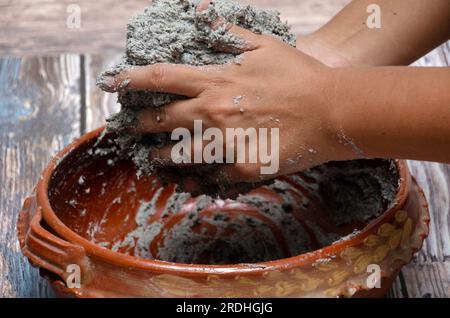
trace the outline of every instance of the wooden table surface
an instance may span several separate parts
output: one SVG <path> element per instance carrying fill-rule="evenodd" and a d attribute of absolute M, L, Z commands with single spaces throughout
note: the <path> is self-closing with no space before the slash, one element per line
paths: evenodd
<path fill-rule="evenodd" d="M 75 1 L 81 7 L 81 29 L 70 29 L 66 28 L 67 6 L 75 2 L 67 0 L 0 0 L 0 234 L 0 297 L 44 297 L 53 295 L 48 285 L 28 263 L 19 250 L 15 227 L 19 210 L 25 197 L 29 194 L 52 155 L 80 135 L 103 124 L 105 117 L 117 110 L 115 96 L 102 93 L 95 86 L 95 77 L 105 66 L 113 62 L 123 49 L 125 36 L 125 24 L 129 16 L 145 7 L 147 1 L 132 0 L 128 1 L 108 0 L 95 1 L 81 0 Z M 410 162 L 411 169 L 425 191 L 431 210 L 431 232 L 422 249 L 402 271 L 389 294 L 392 297 L 450 297 L 450 167 L 436 163 Z M 254 0 L 247 1 L 263 7 L 274 8 L 282 12 L 282 17 L 288 20 L 297 34 L 304 34 L 317 29 L 341 9 L 349 0 Z M 446 43 L 415 63 L 421 66 L 450 66 L 450 44 Z"/>

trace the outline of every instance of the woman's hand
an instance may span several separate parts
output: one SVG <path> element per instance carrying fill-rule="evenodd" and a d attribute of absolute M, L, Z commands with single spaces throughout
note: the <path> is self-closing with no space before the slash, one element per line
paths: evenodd
<path fill-rule="evenodd" d="M 210 66 L 201 68 L 179 65 L 160 64 L 134 68 L 126 73 L 121 74 L 112 81 L 112 87 L 119 87 L 125 79 L 130 80 L 126 89 L 146 90 L 173 93 L 189 97 L 189 99 L 174 102 L 160 109 L 147 109 L 139 115 L 138 131 L 145 133 L 170 132 L 179 127 L 184 127 L 192 131 L 194 127 L 194 120 L 202 120 L 202 129 L 217 128 L 226 136 L 226 128 L 256 128 L 279 129 L 279 142 L 274 143 L 275 149 L 270 149 L 271 139 L 267 140 L 271 154 L 279 153 L 279 168 L 272 174 L 261 174 L 263 164 L 258 156 L 257 163 L 241 162 L 222 164 L 211 177 L 224 179 L 230 182 L 245 181 L 256 181 L 305 169 L 330 160 L 342 160 L 357 156 L 351 149 L 338 142 L 338 137 L 333 121 L 330 99 L 333 92 L 333 82 L 328 75 L 329 68 L 316 60 L 271 36 L 258 35 L 236 26 L 228 26 L 230 32 L 246 41 L 245 52 L 239 57 L 240 63 L 220 66 Z M 171 161 L 172 145 L 160 149 L 153 155 L 166 161 Z M 231 147 L 238 148 L 229 142 L 224 142 L 223 155 Z M 246 139 L 245 144 L 246 151 L 257 145 Z"/>
<path fill-rule="evenodd" d="M 228 128 L 257 129 L 262 128 L 279 129 L 279 140 L 270 150 L 271 154 L 278 153 L 278 169 L 271 174 L 262 174 L 264 163 L 259 156 L 256 163 L 240 162 L 219 164 L 214 173 L 205 173 L 205 178 L 223 182 L 256 181 L 294 172 L 332 160 L 345 160 L 363 157 L 394 158 L 450 162 L 450 151 L 448 145 L 450 130 L 448 123 L 450 116 L 449 72 L 448 68 L 374 67 L 331 68 L 296 49 L 270 36 L 259 35 L 235 26 L 228 26 L 228 31 L 246 41 L 238 63 L 218 66 L 199 67 L 160 64 L 134 68 L 111 79 L 110 90 L 120 88 L 172 93 L 188 97 L 188 99 L 176 101 L 160 109 L 147 109 L 139 115 L 138 130 L 145 133 L 170 132 L 181 127 L 194 131 L 194 120 L 202 120 L 202 129 L 215 128 L 226 137 Z M 152 154 L 166 162 L 173 161 L 172 146 L 168 145 Z M 254 149 L 256 142 L 246 138 L 244 150 Z M 223 144 L 223 154 L 236 147 L 230 141 Z"/>

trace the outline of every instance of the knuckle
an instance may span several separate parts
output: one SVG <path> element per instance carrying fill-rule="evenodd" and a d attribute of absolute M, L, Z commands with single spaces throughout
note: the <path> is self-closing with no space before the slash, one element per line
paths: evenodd
<path fill-rule="evenodd" d="M 225 122 L 228 117 L 232 115 L 232 109 L 230 106 L 226 105 L 223 103 L 218 103 L 216 104 L 210 104 L 206 106 L 205 113 L 207 118 L 212 122 L 218 123 L 222 123 Z"/>
<path fill-rule="evenodd" d="M 209 87 L 211 90 L 220 89 L 221 89 L 226 86 L 229 82 L 228 80 L 221 76 L 215 76 L 209 79 Z"/>
<path fill-rule="evenodd" d="M 165 77 L 166 70 L 164 65 L 160 64 L 156 64 L 152 66 L 151 76 L 151 80 L 153 84 L 156 89 L 161 89 L 163 86 L 164 81 Z"/>

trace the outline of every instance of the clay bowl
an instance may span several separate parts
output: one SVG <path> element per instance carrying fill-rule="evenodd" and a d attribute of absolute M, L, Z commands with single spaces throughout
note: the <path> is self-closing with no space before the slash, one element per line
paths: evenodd
<path fill-rule="evenodd" d="M 262 186 L 253 190 L 240 200 L 219 200 L 203 203 L 201 197 L 173 201 L 176 185 L 163 186 L 152 176 L 136 177 L 134 165 L 129 159 L 118 158 L 114 151 L 114 142 L 111 136 L 101 137 L 102 128 L 85 135 L 59 153 L 46 168 L 33 194 L 26 199 L 19 217 L 18 234 L 22 251 L 32 264 L 40 267 L 41 272 L 61 295 L 83 297 L 371 297 L 384 295 L 403 265 L 409 262 L 428 234 L 429 214 L 424 194 L 410 175 L 405 161 L 367 160 L 358 161 L 354 174 L 363 173 L 358 179 L 348 179 L 349 163 L 334 163 L 280 179 L 272 186 Z M 371 209 L 375 206 L 382 211 L 366 220 L 355 218 L 348 220 L 348 210 Z M 73 263 L 81 270 L 81 285 L 69 288 L 66 283 L 74 279 Z M 378 171 L 386 184 L 378 187 L 372 176 Z M 373 272 L 379 268 L 381 287 L 374 286 Z"/>

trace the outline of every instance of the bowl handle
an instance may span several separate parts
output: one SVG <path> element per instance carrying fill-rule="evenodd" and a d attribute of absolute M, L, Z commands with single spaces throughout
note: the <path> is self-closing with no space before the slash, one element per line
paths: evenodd
<path fill-rule="evenodd" d="M 88 258 L 83 247 L 68 242 L 56 236 L 45 229 L 41 226 L 42 216 L 42 209 L 37 203 L 35 195 L 26 198 L 22 209 L 19 215 L 18 228 L 18 235 L 21 249 L 23 253 L 30 261 L 34 265 L 47 270 L 61 277 L 67 286 L 73 288 L 80 288 L 77 283 L 83 284 L 91 280 L 91 273 Z M 79 275 L 78 277 L 73 275 Z"/>

